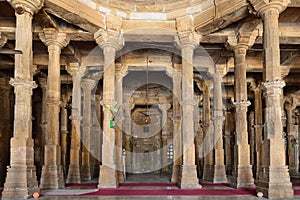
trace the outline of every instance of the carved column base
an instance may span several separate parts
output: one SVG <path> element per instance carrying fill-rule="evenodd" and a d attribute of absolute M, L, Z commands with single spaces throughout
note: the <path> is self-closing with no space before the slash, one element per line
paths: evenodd
<path fill-rule="evenodd" d="M 233 166 L 233 176 L 231 179 L 231 187 L 238 188 L 242 187 L 246 187 L 250 188 L 255 187 L 254 182 L 252 170 L 252 166 L 250 165 L 243 166 L 239 165 L 237 166 Z"/>
<path fill-rule="evenodd" d="M 260 175 L 259 178 L 257 186 L 257 192 L 262 192 L 264 196 L 264 197 L 269 198 L 293 198 L 294 194 L 292 187 L 292 182 L 291 184 L 287 166 L 282 166 L 284 167 L 272 167 L 274 168 L 266 167 L 260 167 L 259 172 Z"/>
<path fill-rule="evenodd" d="M 199 181 L 197 177 L 197 172 L 196 165 L 192 165 L 188 166 L 186 165 L 182 165 L 180 169 L 179 183 L 178 184 L 181 189 L 186 189 L 184 188 L 191 189 L 198 189 L 200 188 Z"/>
<path fill-rule="evenodd" d="M 172 173 L 171 182 L 174 183 L 178 183 L 179 181 L 180 166 L 181 165 L 173 165 Z"/>
<path fill-rule="evenodd" d="M 63 167 L 61 164 L 60 166 L 54 165 L 44 165 L 42 169 L 41 181 L 40 188 L 45 189 L 60 189 L 65 188 L 63 172 Z"/>
<path fill-rule="evenodd" d="M 227 183 L 227 179 L 226 174 L 225 165 L 215 165 L 214 168 L 214 177 L 213 182 L 216 183 Z"/>
<path fill-rule="evenodd" d="M 92 179 L 91 176 L 91 166 L 89 165 L 82 165 L 81 168 L 81 178 L 83 181 L 87 181 Z"/>
<path fill-rule="evenodd" d="M 124 183 L 125 182 L 124 173 L 126 172 L 120 171 L 118 171 L 118 179 L 119 183 Z"/>
<path fill-rule="evenodd" d="M 100 165 L 100 172 L 98 188 L 115 188 L 119 187 L 118 179 L 118 175 L 115 166 L 113 169 L 107 166 L 102 165 L 101 167 Z"/>
<path fill-rule="evenodd" d="M 10 168 L 9 167 L 6 179 L 6 183 L 4 185 L 4 190 L 2 194 L 2 199 L 26 199 L 32 196 L 34 192 L 39 192 L 38 184 L 36 174 L 36 170 L 34 166 L 14 166 Z"/>
<path fill-rule="evenodd" d="M 80 168 L 80 166 L 78 165 L 69 165 L 68 175 L 67 178 L 66 182 L 69 183 L 81 183 Z"/>
<path fill-rule="evenodd" d="M 36 174 L 36 169 L 33 163 L 33 154 L 34 156 L 33 149 L 33 139 L 23 138 L 13 138 L 10 140 L 11 144 L 11 160 L 10 165 L 12 166 L 8 168 L 6 179 L 4 186 L 4 190 L 2 194 L 2 199 L 11 199 L 26 198 L 31 197 L 34 192 L 39 192 L 38 184 Z"/>
<path fill-rule="evenodd" d="M 214 176 L 214 165 L 204 165 L 203 168 L 203 177 L 202 179 L 206 181 L 213 182 Z"/>

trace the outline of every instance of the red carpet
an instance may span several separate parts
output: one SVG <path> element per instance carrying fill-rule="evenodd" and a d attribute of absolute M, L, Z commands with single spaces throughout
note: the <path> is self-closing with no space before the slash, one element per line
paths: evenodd
<path fill-rule="evenodd" d="M 173 183 L 120 183 L 119 186 L 122 187 L 157 187 L 155 186 L 160 187 L 175 187 L 179 184 Z"/>
<path fill-rule="evenodd" d="M 238 189 L 220 190 L 197 189 L 182 189 L 160 190 L 150 190 L 152 189 L 147 190 L 143 189 L 141 190 L 125 188 L 119 188 L 117 189 L 100 189 L 99 191 L 85 194 L 80 196 L 253 196 L 257 195 L 255 189 L 242 188 Z"/>
<path fill-rule="evenodd" d="M 72 183 L 68 184 L 65 184 L 65 187 L 88 187 L 97 188 L 98 183 Z"/>

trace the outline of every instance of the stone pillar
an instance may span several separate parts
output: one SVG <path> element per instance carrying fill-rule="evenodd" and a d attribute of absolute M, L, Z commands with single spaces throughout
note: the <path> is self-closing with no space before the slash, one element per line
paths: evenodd
<path fill-rule="evenodd" d="M 45 77 L 41 78 L 39 78 L 39 84 L 42 90 L 42 108 L 41 123 L 40 125 L 42 132 L 43 135 L 42 136 L 41 147 L 44 147 L 46 145 L 47 133 L 47 78 Z M 41 148 L 41 164 L 43 167 L 44 163 L 44 148 Z"/>
<path fill-rule="evenodd" d="M 262 91 L 259 84 L 251 89 L 254 91 L 254 120 L 255 126 L 254 124 L 255 130 L 255 142 L 256 162 L 255 170 L 256 174 L 255 175 L 256 179 L 258 179 L 258 175 L 259 169 L 262 164 L 262 147 L 263 127 L 263 117 L 262 98 Z"/>
<path fill-rule="evenodd" d="M 213 116 L 214 132 L 214 136 L 218 138 L 213 139 L 217 142 L 215 146 L 215 157 L 214 174 L 214 178 L 213 182 L 216 183 L 222 183 L 227 182 L 225 165 L 224 164 L 224 158 L 223 137 L 223 123 L 225 118 L 224 118 L 223 114 L 222 83 L 222 76 L 223 75 L 218 72 L 213 76 L 214 85 L 213 92 Z"/>
<path fill-rule="evenodd" d="M 115 94 L 115 60 L 116 52 L 122 48 L 124 44 L 124 40 L 123 36 L 120 32 L 120 30 L 111 30 L 107 31 L 99 30 L 94 36 L 98 45 L 103 49 L 104 59 L 103 91 L 103 112 L 104 116 L 103 123 L 103 135 L 102 158 L 102 165 L 100 169 L 99 183 L 98 186 L 100 188 L 115 188 L 119 186 L 118 178 L 118 174 L 116 168 L 117 161 L 116 160 L 116 150 L 115 143 L 116 137 L 114 128 L 110 128 L 110 120 L 112 120 L 112 114 L 110 109 L 114 107 L 116 103 Z"/>
<path fill-rule="evenodd" d="M 193 53 L 195 48 L 199 45 L 200 39 L 200 35 L 195 33 L 187 32 L 179 32 L 178 36 L 176 41 L 179 46 L 181 50 L 182 62 L 182 89 L 181 93 L 182 97 L 181 105 L 182 111 L 182 130 L 183 162 L 180 170 L 179 183 L 179 188 L 199 188 L 199 185 L 197 175 L 197 168 L 195 164 L 195 156 L 194 133 L 194 124 L 193 115 L 195 103 L 194 101 L 193 66 Z"/>
<path fill-rule="evenodd" d="M 211 93 L 208 85 L 204 85 L 202 90 L 203 94 L 203 121 L 203 125 L 202 129 L 203 129 L 205 141 L 204 139 L 203 144 L 204 157 L 203 174 L 203 180 L 207 181 L 212 182 L 214 177 L 214 163 L 212 143 L 213 138 L 211 132 L 210 128 L 211 123 L 210 96 Z"/>
<path fill-rule="evenodd" d="M 82 128 L 83 132 L 82 137 L 82 166 L 81 174 L 82 180 L 86 181 L 87 180 L 91 180 L 91 166 L 90 164 L 91 160 L 90 156 L 91 146 L 91 130 L 92 126 L 91 121 L 91 92 L 94 87 L 95 87 L 96 81 L 91 79 L 82 79 L 81 84 L 83 92 L 83 119 Z"/>
<path fill-rule="evenodd" d="M 73 85 L 72 94 L 72 112 L 71 117 L 72 123 L 71 138 L 70 161 L 66 183 L 81 183 L 80 168 L 80 159 L 79 161 L 80 153 L 80 148 L 81 126 L 81 118 L 82 120 L 81 113 L 81 79 L 84 75 L 85 71 L 85 67 L 80 67 L 78 63 L 70 63 L 68 67 L 67 68 L 68 73 L 72 76 Z"/>
<path fill-rule="evenodd" d="M 250 147 L 248 143 L 247 107 L 250 105 L 247 95 L 246 65 L 246 51 L 254 42 L 255 37 L 251 37 L 245 36 L 240 33 L 238 36 L 228 37 L 228 42 L 230 46 L 234 52 L 234 57 L 235 67 L 234 71 L 235 77 L 235 104 L 235 120 L 236 144 L 234 150 L 234 161 L 233 176 L 231 180 L 231 186 L 239 188 L 240 187 L 254 187 L 254 182 L 252 170 L 252 166 L 250 164 Z"/>
<path fill-rule="evenodd" d="M 268 1 L 250 0 L 254 9 L 256 10 L 258 15 L 262 18 L 264 30 L 263 34 L 264 76 L 264 80 L 263 87 L 266 107 L 265 112 L 264 139 L 262 147 L 262 152 L 263 158 L 259 173 L 259 178 L 257 186 L 257 191 L 263 193 L 264 197 L 271 198 L 293 198 L 293 191 L 286 163 L 285 150 L 283 136 L 281 114 L 281 106 L 280 97 L 282 94 L 282 89 L 286 84 L 281 80 L 280 63 L 279 34 L 278 23 L 279 13 L 282 12 L 290 1 L 286 0 L 280 1 L 275 0 L 270 2 Z"/>
<path fill-rule="evenodd" d="M 123 126 L 123 132 L 124 132 L 126 136 L 125 141 L 126 158 L 125 159 L 125 170 L 126 170 L 125 174 L 126 176 L 126 172 L 132 172 L 132 152 L 133 146 L 132 148 L 130 144 L 131 130 L 131 126 L 132 122 L 131 115 L 131 110 L 134 108 L 134 104 L 129 103 L 131 102 L 125 102 L 123 103 L 124 111 L 124 123 L 122 124 Z M 129 100 L 129 98 L 125 98 L 127 99 Z"/>
<path fill-rule="evenodd" d="M 47 131 L 47 138 L 45 147 L 45 151 L 44 164 L 42 170 L 41 183 L 40 187 L 43 188 L 52 188 L 50 189 L 64 188 L 64 182 L 63 169 L 61 163 L 61 157 L 60 134 L 59 123 L 60 101 L 61 92 L 60 73 L 60 57 L 61 49 L 66 46 L 70 42 L 66 34 L 57 32 L 54 28 L 45 28 L 42 33 L 39 34 L 39 37 L 48 48 L 49 56 L 48 72 L 47 91 L 47 112 L 48 116 Z"/>
<path fill-rule="evenodd" d="M 182 163 L 182 152 L 181 135 L 182 137 L 181 130 L 181 110 L 180 106 L 181 98 L 181 82 L 182 78 L 181 69 L 181 65 L 177 65 L 174 67 L 172 80 L 173 82 L 173 152 L 173 165 L 171 181 L 173 183 L 178 183 L 180 167 Z"/>
<path fill-rule="evenodd" d="M 11 79 L 10 84 L 14 86 L 15 90 L 15 97 L 14 134 L 11 140 L 10 165 L 7 172 L 6 181 L 4 185 L 4 190 L 2 194 L 2 199 L 10 198 L 13 199 L 30 197 L 35 192 L 39 191 L 36 175 L 36 169 L 34 165 L 34 142 L 32 138 L 32 89 L 37 87 L 33 80 L 32 63 L 32 22 L 33 14 L 37 12 L 43 5 L 43 0 L 11 0 L 10 3 L 15 10 L 16 8 L 16 24 L 15 37 L 16 43 L 15 48 L 22 51 L 23 54 L 15 54 L 15 68 L 14 79 Z"/>
<path fill-rule="evenodd" d="M 65 108 L 66 105 L 68 100 L 67 91 L 63 94 L 62 95 L 62 100 L 63 104 L 61 108 L 60 123 L 61 142 L 61 160 L 64 174 L 66 174 L 67 173 L 66 168 L 67 167 L 66 165 L 67 157 L 66 159 L 67 153 L 67 143 L 68 125 L 68 117 L 67 108 Z"/>
<path fill-rule="evenodd" d="M 249 133 L 250 149 L 250 162 L 251 166 L 254 166 L 255 164 L 255 139 L 254 122 L 254 111 L 250 111 L 248 117 L 248 127 Z M 254 171 L 253 174 L 255 174 Z"/>
<path fill-rule="evenodd" d="M 123 142 L 123 138 L 122 119 L 124 114 L 124 110 L 122 105 L 123 103 L 123 78 L 125 74 L 122 70 L 122 63 L 116 65 L 116 69 L 115 73 L 116 73 L 115 79 L 116 83 L 116 92 L 115 94 L 117 105 L 119 108 L 119 110 L 116 121 L 116 130 L 115 128 L 116 136 L 116 153 L 117 163 L 118 177 L 119 183 L 123 183 L 125 181 L 124 179 L 123 162 L 123 148 L 122 146 Z"/>
<path fill-rule="evenodd" d="M 293 105 L 293 100 L 290 101 L 292 102 L 287 101 L 284 106 L 287 114 L 287 139 L 288 157 L 289 171 L 291 176 L 295 175 L 297 174 L 296 167 L 296 163 L 299 158 L 298 159 L 296 158 L 295 149 L 296 143 L 298 139 L 297 128 L 298 130 L 298 125 L 295 125 L 294 109 L 297 107 L 297 103 Z"/>
<path fill-rule="evenodd" d="M 158 106 L 162 113 L 162 120 L 161 125 L 162 125 L 161 141 L 162 139 L 161 148 L 161 163 L 162 169 L 161 167 L 162 172 L 168 172 L 168 160 L 167 156 L 168 144 L 168 129 L 167 131 L 168 125 L 168 111 L 171 107 L 171 104 L 167 103 L 161 103 L 163 104 L 158 104 Z"/>

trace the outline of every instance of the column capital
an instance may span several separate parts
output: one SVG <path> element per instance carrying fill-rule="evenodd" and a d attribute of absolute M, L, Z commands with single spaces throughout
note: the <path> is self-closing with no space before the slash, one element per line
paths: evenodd
<path fill-rule="evenodd" d="M 42 8 L 44 1 L 45 0 L 7 0 L 12 6 L 16 11 L 19 14 L 24 14 L 22 13 L 27 12 L 32 15 Z"/>
<path fill-rule="evenodd" d="M 90 79 L 84 78 L 83 80 L 82 78 L 81 84 L 82 88 L 88 90 L 92 90 L 95 86 L 96 85 L 96 81 L 92 79 Z"/>
<path fill-rule="evenodd" d="M 184 31 L 186 32 L 178 32 L 176 36 L 175 37 L 175 42 L 176 44 L 181 50 L 187 48 L 194 49 L 199 45 L 202 36 L 194 32 L 188 31 Z"/>
<path fill-rule="evenodd" d="M 7 40 L 6 34 L 5 36 L 1 31 L 0 33 L 0 48 L 4 46 L 6 44 Z"/>
<path fill-rule="evenodd" d="M 240 102 L 235 102 L 232 104 L 236 107 L 247 107 L 251 105 L 250 101 L 238 101 Z"/>
<path fill-rule="evenodd" d="M 159 109 L 163 111 L 167 111 L 171 108 L 171 104 L 169 103 L 161 103 L 163 104 L 158 104 Z"/>
<path fill-rule="evenodd" d="M 272 0 L 274 1 L 266 0 L 249 0 L 252 6 L 252 8 L 250 11 L 262 18 L 264 18 L 264 14 L 268 11 L 271 10 L 277 10 L 278 12 L 278 14 L 285 10 L 287 6 L 291 1 L 289 0 Z"/>
<path fill-rule="evenodd" d="M 94 39 L 95 39 L 97 44 L 98 44 L 104 51 L 106 47 L 110 47 L 114 49 L 116 50 L 114 51 L 118 51 L 122 49 L 125 43 L 124 37 L 122 32 L 115 30 L 111 30 L 113 29 L 105 30 L 101 29 L 94 34 Z"/>
<path fill-rule="evenodd" d="M 240 32 L 236 35 L 231 35 L 227 37 L 226 46 L 228 50 L 234 51 L 235 54 L 246 54 L 246 51 L 251 47 L 252 47 L 255 42 L 257 36 L 255 35 L 251 32 Z"/>
<path fill-rule="evenodd" d="M 69 74 L 73 77 L 77 76 L 81 78 L 82 77 L 85 75 L 87 68 L 86 70 L 86 66 L 80 66 L 80 64 L 78 63 L 70 63 L 66 66 L 65 70 L 66 69 Z"/>
<path fill-rule="evenodd" d="M 282 89 L 285 85 L 285 82 L 283 81 L 277 80 L 279 81 L 264 82 L 262 86 L 262 88 L 264 91 L 264 96 L 280 96 L 282 93 Z"/>
<path fill-rule="evenodd" d="M 60 48 L 61 49 L 66 46 L 67 46 L 70 40 L 66 33 L 59 32 L 54 28 L 45 28 L 44 27 L 43 32 L 39 33 L 39 37 L 44 44 L 48 47 L 48 51 L 51 49 L 49 49 L 51 45 L 54 45 Z"/>

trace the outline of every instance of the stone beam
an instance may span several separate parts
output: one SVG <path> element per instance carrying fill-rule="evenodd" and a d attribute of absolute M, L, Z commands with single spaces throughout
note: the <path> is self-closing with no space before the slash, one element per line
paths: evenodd
<path fill-rule="evenodd" d="M 92 33 L 94 33 L 100 29 L 101 28 L 105 28 L 104 16 L 95 10 L 82 3 L 78 1 L 70 0 L 49 0 L 45 2 L 45 10 L 50 13 L 58 17 L 63 19 L 68 22 L 77 26 Z"/>

